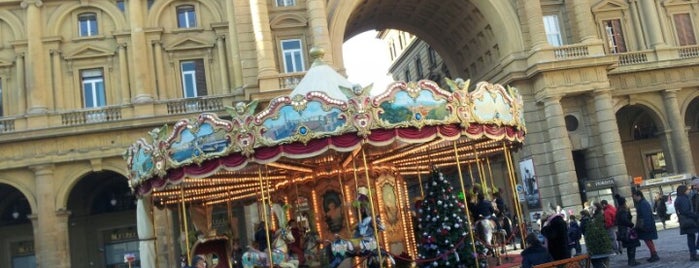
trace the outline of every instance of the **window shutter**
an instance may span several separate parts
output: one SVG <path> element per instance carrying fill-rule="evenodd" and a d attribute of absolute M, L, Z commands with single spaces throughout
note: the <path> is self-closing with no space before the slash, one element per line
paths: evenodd
<path fill-rule="evenodd" d="M 196 83 L 197 91 L 197 96 L 207 96 L 207 90 L 206 77 L 205 72 L 204 61 L 200 59 L 196 60 L 195 61 Z"/>
<path fill-rule="evenodd" d="M 616 53 L 622 53 L 627 52 L 627 51 L 623 34 L 621 25 L 621 21 L 618 19 L 616 19 L 611 21 L 614 41 L 617 47 L 617 49 Z"/>
<path fill-rule="evenodd" d="M 696 40 L 690 15 L 687 13 L 682 14 L 674 14 L 675 27 L 677 32 L 679 46 L 683 46 L 696 45 Z"/>

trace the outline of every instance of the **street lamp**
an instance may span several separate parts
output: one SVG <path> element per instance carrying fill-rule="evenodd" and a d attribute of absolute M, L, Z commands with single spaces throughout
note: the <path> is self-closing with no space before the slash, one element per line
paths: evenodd
<path fill-rule="evenodd" d="M 117 205 L 117 201 L 114 195 L 112 195 L 112 197 L 110 201 L 111 206 L 115 206 Z"/>
<path fill-rule="evenodd" d="M 15 205 L 14 210 L 11 215 L 13 219 L 17 220 L 19 218 L 20 214 L 17 210 L 16 206 Z"/>

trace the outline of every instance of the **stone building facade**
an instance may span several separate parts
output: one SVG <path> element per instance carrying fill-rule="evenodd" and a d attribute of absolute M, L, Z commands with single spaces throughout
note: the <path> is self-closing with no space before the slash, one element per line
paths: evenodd
<path fill-rule="evenodd" d="M 431 46 L 437 56 L 434 73 L 423 69 L 426 78 L 460 77 L 515 85 L 524 96 L 528 128 L 527 143 L 517 156 L 520 160 L 532 159 L 542 199 L 571 209 L 580 206 L 584 183 L 611 180 L 615 190 L 628 195 L 633 177 L 660 178 L 673 174 L 696 174 L 699 144 L 699 48 L 696 44 L 698 5 L 694 0 L 585 0 L 437 1 L 415 0 L 128 0 L 0 0 L 0 205 L 0 267 L 123 267 L 121 256 L 137 247 L 134 198 L 126 183 L 126 167 L 121 155 L 127 147 L 151 129 L 203 112 L 222 112 L 235 101 L 264 100 L 289 92 L 309 67 L 308 50 L 314 46 L 325 49 L 325 62 L 343 71 L 342 42 L 368 29 L 408 31 Z M 154 210 L 159 268 L 179 266 L 178 211 Z M 432 64 L 427 52 L 421 64 Z M 238 208 L 242 219 L 248 213 Z"/>

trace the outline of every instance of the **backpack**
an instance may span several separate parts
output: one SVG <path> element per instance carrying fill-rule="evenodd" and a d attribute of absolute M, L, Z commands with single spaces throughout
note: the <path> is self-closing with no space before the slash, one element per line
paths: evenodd
<path fill-rule="evenodd" d="M 571 243 L 572 242 L 579 241 L 582 237 L 582 232 L 580 226 L 576 222 L 572 222 L 569 224 L 568 233 L 568 237 Z"/>

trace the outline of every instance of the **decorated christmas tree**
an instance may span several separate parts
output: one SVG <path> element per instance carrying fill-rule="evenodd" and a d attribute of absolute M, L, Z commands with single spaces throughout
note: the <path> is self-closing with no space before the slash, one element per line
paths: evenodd
<path fill-rule="evenodd" d="M 474 253 L 469 232 L 469 222 L 465 215 L 465 204 L 456 198 L 454 190 L 442 173 L 435 169 L 427 182 L 424 199 L 417 206 L 418 220 L 418 258 L 423 260 L 422 267 L 476 267 L 476 258 L 480 263 L 479 267 L 487 267 L 485 259 L 480 257 L 485 250 L 483 246 L 478 243 L 475 248 L 479 254 Z"/>

